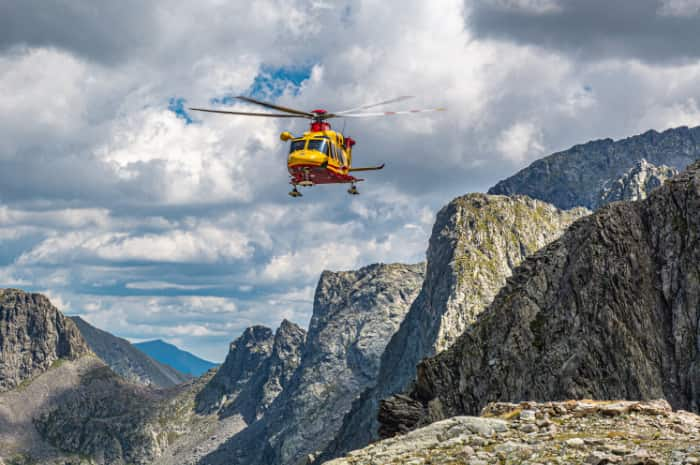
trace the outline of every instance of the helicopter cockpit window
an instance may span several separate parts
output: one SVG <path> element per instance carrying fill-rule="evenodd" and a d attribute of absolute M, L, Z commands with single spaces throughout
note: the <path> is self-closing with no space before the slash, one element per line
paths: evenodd
<path fill-rule="evenodd" d="M 313 139 L 309 141 L 307 150 L 315 150 L 325 154 L 329 153 L 328 152 L 328 145 L 326 140 L 317 140 Z"/>
<path fill-rule="evenodd" d="M 306 140 L 301 139 L 303 140 L 296 140 L 291 143 L 290 148 L 290 153 L 293 152 L 304 149 L 304 144 L 305 146 Z"/>

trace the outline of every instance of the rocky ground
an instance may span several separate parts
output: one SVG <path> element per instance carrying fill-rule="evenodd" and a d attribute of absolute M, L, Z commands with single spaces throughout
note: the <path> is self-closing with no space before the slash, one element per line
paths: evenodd
<path fill-rule="evenodd" d="M 390 464 L 413 465 L 442 465 L 463 464 L 476 465 L 499 464 L 570 464 L 673 465 L 700 464 L 700 416 L 684 411 L 673 411 L 667 402 L 663 400 L 645 402 L 580 400 L 573 401 L 538 403 L 491 403 L 486 406 L 479 417 L 460 416 L 441 421 L 401 436 L 396 436 L 350 453 L 345 457 L 326 462 L 326 465 L 383 465 Z"/>

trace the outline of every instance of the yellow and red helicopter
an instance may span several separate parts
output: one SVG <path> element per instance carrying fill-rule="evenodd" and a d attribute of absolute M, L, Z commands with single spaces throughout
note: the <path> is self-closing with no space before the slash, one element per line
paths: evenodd
<path fill-rule="evenodd" d="M 328 120 L 334 118 L 356 118 L 399 115 L 446 110 L 441 108 L 387 112 L 365 112 L 369 109 L 412 98 L 411 96 L 403 96 L 381 102 L 361 106 L 347 110 L 331 112 L 321 109 L 313 110 L 309 112 L 290 108 L 239 95 L 237 99 L 284 113 L 267 113 L 245 112 L 198 108 L 190 108 L 190 110 L 205 112 L 247 116 L 282 118 L 302 118 L 311 120 L 310 130 L 297 137 L 286 131 L 279 135 L 282 141 L 291 141 L 287 164 L 293 189 L 288 195 L 299 198 L 302 194 L 298 191 L 297 186 L 308 187 L 318 184 L 334 184 L 339 183 L 352 184 L 347 193 L 354 195 L 358 194 L 356 183 L 365 180 L 351 175 L 356 172 L 381 170 L 385 165 L 352 168 L 352 150 L 356 141 L 332 129 Z"/>

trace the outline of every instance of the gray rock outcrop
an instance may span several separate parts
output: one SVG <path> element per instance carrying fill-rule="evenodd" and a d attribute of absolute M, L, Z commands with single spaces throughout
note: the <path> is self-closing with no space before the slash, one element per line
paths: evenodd
<path fill-rule="evenodd" d="M 667 180 L 678 174 L 679 171 L 664 165 L 657 167 L 642 159 L 631 169 L 621 177 L 615 181 L 606 183 L 599 196 L 602 206 L 615 201 L 625 201 L 644 200 L 655 189 L 659 187 Z"/>
<path fill-rule="evenodd" d="M 272 352 L 265 369 L 265 379 L 262 389 L 262 394 L 256 410 L 258 419 L 269 408 L 274 401 L 289 385 L 294 374 L 300 365 L 302 351 L 306 341 L 306 331 L 295 324 L 285 319 L 282 322 L 275 335 Z"/>
<path fill-rule="evenodd" d="M 208 384 L 196 397 L 196 410 L 200 413 L 209 413 L 218 412 L 221 417 L 240 414 L 248 424 L 258 419 L 287 385 L 300 362 L 300 353 L 306 338 L 306 331 L 285 319 L 274 335 L 269 328 L 262 326 L 254 326 L 246 329 L 243 334 L 230 345 L 230 350 L 225 361 Z"/>
<path fill-rule="evenodd" d="M 106 363 L 117 374 L 122 376 L 125 380 L 145 385 L 151 385 L 155 387 L 171 387 L 186 381 L 192 377 L 169 366 L 159 363 L 136 348 L 128 341 L 101 330 L 91 325 L 79 316 L 68 317 L 74 322 L 91 350 Z"/>
<path fill-rule="evenodd" d="M 382 356 L 377 385 L 363 393 L 344 420 L 342 429 L 322 457 L 329 458 L 365 445 L 377 438 L 378 423 L 376 417 L 380 400 L 394 393 L 404 391 L 415 377 L 415 365 L 424 357 L 433 355 L 449 347 L 474 319 L 493 299 L 512 271 L 526 257 L 560 236 L 571 223 L 590 212 L 581 208 L 568 211 L 562 211 L 546 203 L 522 196 L 512 197 L 469 194 L 452 201 L 438 213 L 429 244 L 426 276 L 420 293 L 412 305 L 398 332 L 393 336 Z"/>
<path fill-rule="evenodd" d="M 553 400 L 570 399 L 667 399 L 673 407 L 700 412 L 700 161 L 656 190 L 644 201 L 614 203 L 573 224 L 561 238 L 525 261 L 514 273 L 492 304 L 449 350 L 420 363 L 416 381 L 408 397 L 395 398 L 381 406 L 380 417 L 384 433 L 391 434 L 454 415 L 476 413 L 489 401 Z M 422 411 L 416 421 L 416 406 Z M 403 418 L 403 406 L 409 414 Z"/>
<path fill-rule="evenodd" d="M 608 198 L 604 195 L 606 188 L 624 176 L 642 160 L 661 169 L 664 165 L 680 171 L 700 157 L 700 127 L 690 128 L 680 127 L 667 130 L 661 133 L 651 130 L 643 134 L 617 141 L 606 139 L 588 142 L 538 160 L 514 175 L 498 183 L 487 192 L 491 194 L 511 195 L 522 194 L 548 202 L 560 208 L 568 209 L 578 206 L 582 206 L 594 210 L 613 200 L 634 200 L 634 198 L 614 196 Z"/>
<path fill-rule="evenodd" d="M 635 402 L 625 401 L 598 402 L 569 400 L 565 402 L 550 402 L 544 403 L 524 402 L 519 404 L 503 403 L 488 404 L 479 417 L 460 416 L 436 422 L 411 432 L 375 443 L 364 449 L 353 451 L 345 457 L 328 462 L 324 465 L 406 464 L 417 465 L 446 464 L 467 464 L 471 465 L 548 463 L 600 465 L 613 464 L 627 465 L 690 464 L 700 463 L 700 416 L 684 411 L 673 411 L 666 401 Z"/>
<path fill-rule="evenodd" d="M 29 293 L 15 289 L 0 289 L 0 392 L 15 388 L 25 381 L 44 372 L 60 359 L 74 360 L 90 352 L 87 344 L 74 323 L 55 308 L 44 295 Z"/>
<path fill-rule="evenodd" d="M 199 462 L 210 464 L 292 464 L 322 449 L 333 437 L 352 402 L 364 389 L 375 383 L 379 368 L 379 360 L 391 336 L 395 333 L 419 290 L 424 277 L 424 265 L 378 264 L 347 272 L 323 272 L 315 293 L 313 314 L 299 366 L 287 386 L 275 400 L 264 416 L 215 452 Z"/>

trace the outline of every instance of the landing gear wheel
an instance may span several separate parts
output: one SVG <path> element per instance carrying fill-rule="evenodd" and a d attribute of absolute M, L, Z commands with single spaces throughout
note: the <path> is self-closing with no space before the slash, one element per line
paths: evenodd
<path fill-rule="evenodd" d="M 352 195 L 359 195 L 359 193 L 355 185 L 353 183 L 350 188 L 349 188 L 347 192 Z"/>
<path fill-rule="evenodd" d="M 289 195 L 292 197 L 300 197 L 302 196 L 301 192 L 298 191 L 295 185 L 293 189 L 293 190 L 289 192 Z"/>

